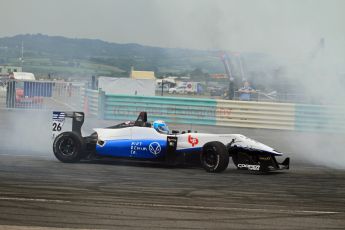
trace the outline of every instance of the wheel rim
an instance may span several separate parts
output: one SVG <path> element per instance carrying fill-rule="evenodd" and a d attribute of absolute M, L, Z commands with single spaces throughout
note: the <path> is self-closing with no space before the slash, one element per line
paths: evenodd
<path fill-rule="evenodd" d="M 66 156 L 70 156 L 74 154 L 75 152 L 76 147 L 75 142 L 72 138 L 68 137 L 70 138 L 66 138 L 62 140 L 59 146 L 59 149 L 62 154 L 62 155 Z"/>
<path fill-rule="evenodd" d="M 215 149 L 211 148 L 210 148 L 206 150 L 204 156 L 204 160 L 205 164 L 209 167 L 213 167 L 217 166 L 219 161 L 219 157 Z"/>

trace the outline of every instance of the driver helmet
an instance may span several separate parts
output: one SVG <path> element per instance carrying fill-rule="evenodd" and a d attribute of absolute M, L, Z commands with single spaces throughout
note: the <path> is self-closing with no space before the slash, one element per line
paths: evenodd
<path fill-rule="evenodd" d="M 153 128 L 159 132 L 159 133 L 168 134 L 169 132 L 169 131 L 168 127 L 164 121 L 160 120 L 157 120 L 153 122 Z"/>

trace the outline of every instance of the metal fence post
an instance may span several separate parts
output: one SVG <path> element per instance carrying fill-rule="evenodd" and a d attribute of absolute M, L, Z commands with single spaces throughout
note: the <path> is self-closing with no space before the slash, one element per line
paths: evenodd
<path fill-rule="evenodd" d="M 15 108 L 16 92 L 15 81 L 12 80 L 7 83 L 6 100 L 6 107 L 9 108 Z"/>

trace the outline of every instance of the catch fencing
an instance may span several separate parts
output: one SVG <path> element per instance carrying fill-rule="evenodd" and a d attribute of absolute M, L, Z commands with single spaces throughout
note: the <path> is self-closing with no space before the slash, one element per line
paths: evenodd
<path fill-rule="evenodd" d="M 81 105 L 83 98 L 84 84 L 80 83 L 49 81 L 35 81 L 15 80 L 11 79 L 6 81 L 1 81 L 0 90 L 0 107 L 4 108 L 13 109 L 61 109 L 78 110 L 82 109 Z"/>

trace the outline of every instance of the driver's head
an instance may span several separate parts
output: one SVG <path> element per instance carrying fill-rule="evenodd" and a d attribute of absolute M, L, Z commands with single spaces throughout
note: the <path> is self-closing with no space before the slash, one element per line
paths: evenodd
<path fill-rule="evenodd" d="M 169 131 L 168 127 L 164 121 L 160 120 L 157 120 L 153 122 L 153 128 L 159 132 L 164 134 L 168 134 L 169 132 Z"/>

